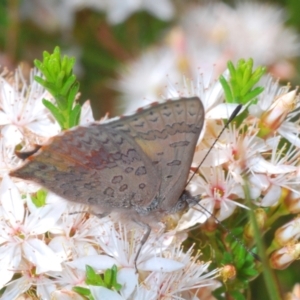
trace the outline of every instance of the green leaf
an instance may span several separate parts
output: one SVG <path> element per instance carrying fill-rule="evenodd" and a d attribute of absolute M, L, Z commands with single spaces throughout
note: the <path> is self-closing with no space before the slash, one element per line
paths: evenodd
<path fill-rule="evenodd" d="M 247 66 L 242 77 L 242 81 L 241 85 L 243 86 L 250 80 L 252 71 L 252 67 L 251 66 Z"/>
<path fill-rule="evenodd" d="M 78 103 L 71 112 L 70 114 L 69 123 L 70 126 L 68 127 L 71 128 L 78 125 L 80 120 L 81 108 L 81 107 Z"/>
<path fill-rule="evenodd" d="M 51 54 L 45 51 L 43 54 L 43 62 L 36 60 L 35 64 L 43 74 L 44 78 L 37 76 L 35 77 L 37 82 L 41 84 L 55 99 L 55 104 L 51 103 L 47 100 L 42 102 L 48 108 L 63 130 L 79 124 L 81 108 L 78 104 L 74 105 L 76 96 L 79 90 L 79 84 L 76 79 L 76 77 L 73 73 L 73 69 L 76 59 L 65 56 L 62 58 L 59 47 L 55 47 L 54 51 Z"/>
<path fill-rule="evenodd" d="M 220 82 L 223 88 L 225 96 L 225 99 L 227 103 L 233 103 L 233 98 L 232 93 L 230 87 L 228 83 L 223 75 L 221 75 L 219 79 Z"/>
<path fill-rule="evenodd" d="M 227 103 L 233 103 L 246 104 L 255 97 L 262 91 L 261 87 L 254 88 L 254 85 L 258 82 L 265 71 L 265 68 L 259 67 L 253 72 L 253 60 L 249 58 L 246 62 L 244 59 L 240 59 L 237 63 L 236 68 L 230 60 L 227 65 L 229 72 L 229 77 L 227 81 L 224 76 L 220 76 L 220 82 L 224 90 L 225 98 Z"/>
<path fill-rule="evenodd" d="M 246 300 L 245 296 L 240 292 L 238 291 L 232 291 L 230 294 L 232 298 L 230 299 L 241 300 Z"/>
<path fill-rule="evenodd" d="M 52 114 L 63 130 L 64 128 L 64 121 L 65 121 L 62 115 L 61 115 L 59 110 L 49 101 L 45 99 L 42 100 L 42 101 L 44 105 Z"/>
<path fill-rule="evenodd" d="M 236 70 L 232 62 L 230 61 L 228 61 L 227 65 L 230 75 L 231 78 L 234 79 L 235 79 L 236 75 Z"/>
<path fill-rule="evenodd" d="M 98 286 L 102 286 L 107 287 L 105 283 L 102 279 L 100 275 L 95 272 L 93 268 L 87 265 L 86 266 L 86 278 L 85 283 L 88 285 Z"/>
<path fill-rule="evenodd" d="M 34 205 L 39 208 L 40 207 L 42 207 L 46 205 L 46 199 L 48 192 L 42 188 L 35 193 L 31 195 L 31 199 Z"/>
<path fill-rule="evenodd" d="M 64 91 L 62 89 L 64 84 L 65 76 L 65 72 L 62 70 L 60 70 L 56 77 L 56 86 L 58 90 L 59 88 L 60 94 L 65 95 Z"/>
<path fill-rule="evenodd" d="M 72 86 L 75 82 L 76 81 L 76 77 L 75 75 L 71 75 L 64 83 L 62 87 L 61 88 L 61 94 L 63 95 L 67 95 Z"/>
<path fill-rule="evenodd" d="M 262 87 L 256 87 L 255 89 L 248 93 L 247 93 L 243 99 L 244 101 L 242 102 L 247 103 L 254 98 L 255 98 L 264 91 L 264 88 Z"/>
<path fill-rule="evenodd" d="M 73 104 L 76 98 L 76 96 L 79 90 L 79 86 L 80 86 L 78 82 L 75 82 L 70 89 L 69 92 L 67 100 L 68 106 L 68 111 L 71 111 Z"/>
<path fill-rule="evenodd" d="M 250 268 L 245 268 L 243 272 L 245 276 L 250 277 L 255 277 L 259 274 L 258 270 L 255 269 L 255 267 L 250 267 L 252 268 L 248 267 Z"/>
<path fill-rule="evenodd" d="M 106 285 L 106 286 L 111 287 L 112 274 L 112 270 L 111 269 L 107 269 L 104 274 L 104 281 Z"/>
<path fill-rule="evenodd" d="M 34 79 L 41 85 L 45 87 L 46 81 L 42 78 L 38 76 L 34 76 Z"/>
<path fill-rule="evenodd" d="M 113 265 L 112 269 L 110 270 L 112 270 L 111 283 L 112 289 L 113 287 L 116 291 L 120 291 L 122 287 L 122 285 L 117 282 L 117 274 L 118 270 L 116 265 Z"/>
<path fill-rule="evenodd" d="M 81 295 L 86 296 L 90 296 L 91 294 L 90 290 L 87 288 L 82 287 L 78 286 L 76 286 L 72 288 L 72 290 Z"/>

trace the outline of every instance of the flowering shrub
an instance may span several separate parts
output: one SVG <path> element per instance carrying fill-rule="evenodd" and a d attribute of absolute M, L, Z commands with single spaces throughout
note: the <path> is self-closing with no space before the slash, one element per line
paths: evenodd
<path fill-rule="evenodd" d="M 140 247 L 140 240 L 143 230 L 131 224 L 121 224 L 112 216 L 101 218 L 87 212 L 88 208 L 72 204 L 30 182 L 21 181 L 8 175 L 10 171 L 21 165 L 22 161 L 16 154 L 37 144 L 42 144 L 62 130 L 93 121 L 89 101 L 82 108 L 75 102 L 79 86 L 72 71 L 74 59 L 61 58 L 58 47 L 53 54 L 45 53 L 43 62 L 35 61 L 43 75 L 33 70 L 30 83 L 25 82 L 19 69 L 13 76 L 3 71 L 0 84 L 1 170 L 0 198 L 1 204 L 1 289 L 3 299 L 16 299 L 22 295 L 35 295 L 43 299 L 82 299 L 83 296 L 96 299 L 107 297 L 111 299 L 212 299 L 212 289 L 216 298 L 222 298 L 226 294 L 241 300 L 250 282 L 264 269 L 275 300 L 277 288 L 267 270 L 286 268 L 299 257 L 299 218 L 293 218 L 299 211 L 299 152 L 298 121 L 299 97 L 296 91 L 287 86 L 281 87 L 260 67 L 253 71 L 252 61 L 240 60 L 236 67 L 230 62 L 226 72 L 218 79 L 205 84 L 200 76 L 193 82 L 185 81 L 181 88 L 172 86 L 166 91 L 166 98 L 199 96 L 205 108 L 205 127 L 196 149 L 191 170 L 196 171 L 187 188 L 193 196 L 201 195 L 199 202 L 182 215 L 169 216 L 151 234 L 142 248 L 138 261 L 138 273 L 136 273 L 134 259 Z M 241 112 L 216 141 L 227 119 L 240 103 L 244 106 Z M 270 229 L 276 229 L 272 243 L 264 250 L 262 236 Z M 285 215 L 291 216 L 289 222 L 278 228 L 274 228 L 275 221 Z M 183 230 L 189 230 L 197 224 L 202 226 L 193 230 L 188 239 Z M 40 84 L 32 80 L 34 75 Z"/>

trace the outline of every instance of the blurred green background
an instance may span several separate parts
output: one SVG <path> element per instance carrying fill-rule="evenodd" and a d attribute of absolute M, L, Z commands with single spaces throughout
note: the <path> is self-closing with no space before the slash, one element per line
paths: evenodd
<path fill-rule="evenodd" d="M 21 0 L 1 0 L 0 5 L 0 64 L 14 70 L 20 62 L 29 67 L 33 67 L 33 59 L 41 59 L 44 50 L 51 52 L 57 44 L 63 53 L 77 57 L 77 67 L 76 71 L 81 84 L 81 102 L 91 98 L 95 118 L 103 116 L 109 110 L 113 115 L 123 112 L 119 110 L 114 111 L 114 102 L 119 93 L 112 86 L 118 77 L 120 67 L 138 57 L 148 48 L 152 45 L 162 43 L 167 32 L 180 21 L 184 12 L 196 5 L 202 6 L 207 1 L 170 0 L 174 8 L 174 13 L 171 19 L 166 21 L 158 18 L 147 10 L 138 10 L 128 15 L 124 21 L 117 24 L 107 21 L 107 12 L 92 5 L 98 1 L 72 1 L 80 4 L 75 7 L 65 4 L 73 0 L 57 1 Z M 278 5 L 286 10 L 286 25 L 300 33 L 300 0 L 279 0 L 275 1 L 260 1 L 258 2 Z M 299 84 L 300 65 L 298 60 L 294 58 L 293 62 L 296 72 L 288 81 L 295 85 Z M 229 5 L 233 6 L 235 1 L 224 1 Z M 258 39 L 265 38 L 257 36 Z M 208 1 L 212 3 L 216 1 Z"/>

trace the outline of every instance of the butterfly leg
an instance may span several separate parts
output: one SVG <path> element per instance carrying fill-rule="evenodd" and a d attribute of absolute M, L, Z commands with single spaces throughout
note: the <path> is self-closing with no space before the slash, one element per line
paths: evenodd
<path fill-rule="evenodd" d="M 88 211 L 73 211 L 75 212 L 70 212 L 69 215 L 72 215 L 82 213 L 91 213 Z"/>
<path fill-rule="evenodd" d="M 145 243 L 149 237 L 149 236 L 151 232 L 151 227 L 147 224 L 142 222 L 136 221 L 138 220 L 133 220 L 135 223 L 142 227 L 145 231 L 140 242 L 140 247 L 139 247 L 135 257 L 134 259 L 134 263 L 136 271 L 137 272 L 138 272 L 137 265 L 137 261 L 140 254 L 142 248 Z"/>
<path fill-rule="evenodd" d="M 168 213 L 171 214 L 178 213 L 176 212 L 182 211 L 187 208 L 190 208 L 198 204 L 201 199 L 202 199 L 201 196 L 202 195 L 192 196 L 188 191 L 184 190 L 174 207 L 170 209 Z"/>
<path fill-rule="evenodd" d="M 196 196 L 186 199 L 187 203 L 189 207 L 189 208 L 195 206 L 195 205 L 199 205 L 199 201 L 202 199 L 201 195 L 197 195 L 199 196 Z"/>
<path fill-rule="evenodd" d="M 93 215 L 101 219 L 102 218 L 107 217 L 105 216 L 109 215 L 109 212 L 104 212 L 102 213 L 90 213 Z"/>
<path fill-rule="evenodd" d="M 72 215 L 80 213 L 87 213 L 91 215 L 93 215 L 101 219 L 102 218 L 107 217 L 105 216 L 109 215 L 109 212 L 99 213 L 93 213 L 89 211 L 77 211 L 69 213 L 69 215 Z"/>

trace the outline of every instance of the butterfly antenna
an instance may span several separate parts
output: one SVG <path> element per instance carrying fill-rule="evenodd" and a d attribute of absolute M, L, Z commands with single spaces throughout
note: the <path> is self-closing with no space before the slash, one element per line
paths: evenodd
<path fill-rule="evenodd" d="M 258 261 L 261 262 L 261 260 L 259 256 L 247 247 L 246 247 L 244 243 L 227 228 L 222 222 L 218 220 L 216 216 L 215 216 L 203 206 L 200 203 L 196 203 L 201 207 L 201 209 L 210 215 L 216 222 L 219 225 L 227 232 L 227 234 L 231 235 L 235 241 L 236 242 L 243 248 L 252 256 Z"/>
<path fill-rule="evenodd" d="M 236 116 L 240 111 L 243 105 L 241 104 L 239 104 L 235 109 L 220 132 L 217 137 L 212 144 L 208 151 L 205 155 L 204 157 L 190 178 L 187 182 L 186 186 L 189 184 L 195 175 L 197 171 L 198 171 L 205 160 L 208 156 L 215 145 L 225 130 L 234 119 Z"/>
<path fill-rule="evenodd" d="M 193 174 L 190 178 L 187 183 L 187 185 L 189 184 L 196 173 L 200 168 L 203 163 L 225 130 L 234 119 L 240 111 L 242 109 L 242 105 L 240 103 L 235 109 L 220 132 L 217 137 L 214 141 L 206 154 L 198 166 Z M 245 246 L 245 244 L 241 242 L 241 240 L 232 233 L 226 226 L 222 224 L 222 222 L 217 219 L 214 215 L 198 202 L 196 204 L 200 206 L 202 210 L 209 214 L 216 222 L 219 225 L 229 234 L 233 237 L 233 239 L 251 255 L 258 261 L 261 261 L 260 257 L 255 253 Z"/>

